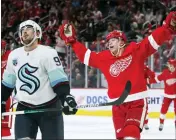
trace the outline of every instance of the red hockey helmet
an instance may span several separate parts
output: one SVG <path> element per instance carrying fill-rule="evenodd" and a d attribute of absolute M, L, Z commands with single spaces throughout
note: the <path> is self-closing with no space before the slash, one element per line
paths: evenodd
<path fill-rule="evenodd" d="M 175 68 L 176 66 L 176 59 L 170 59 L 169 58 L 168 63 L 174 66 Z"/>
<path fill-rule="evenodd" d="M 5 40 L 1 40 L 1 49 L 5 49 L 6 47 L 6 41 Z"/>
<path fill-rule="evenodd" d="M 112 38 L 120 38 L 118 37 L 122 38 L 126 43 L 127 39 L 125 35 L 122 31 L 116 30 L 115 30 L 111 32 L 106 36 L 106 41 L 108 41 Z"/>

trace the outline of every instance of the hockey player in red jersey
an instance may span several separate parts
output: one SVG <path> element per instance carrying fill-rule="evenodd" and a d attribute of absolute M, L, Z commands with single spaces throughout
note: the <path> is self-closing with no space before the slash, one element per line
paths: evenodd
<path fill-rule="evenodd" d="M 2 78 L 2 77 L 4 70 L 6 66 L 8 57 L 11 51 L 10 50 L 6 50 L 6 42 L 7 41 L 3 40 L 1 42 L 1 80 Z M 10 131 L 12 123 L 12 116 L 7 116 L 3 118 L 1 123 L 3 124 L 1 125 L 2 127 L 1 131 L 2 137 L 10 136 L 11 135 Z M 9 112 L 10 110 L 11 102 L 11 98 L 9 98 L 6 103 L 6 111 Z"/>
<path fill-rule="evenodd" d="M 165 117 L 165 115 L 167 112 L 170 105 L 173 100 L 174 104 L 174 111 L 176 116 L 176 59 L 169 59 L 167 65 L 168 69 L 164 69 L 162 73 L 155 78 L 158 81 L 156 82 L 164 81 L 164 86 L 165 84 L 164 91 L 165 92 L 163 101 L 160 113 L 160 123 L 159 130 L 162 131 L 163 129 Z M 175 128 L 176 126 L 176 117 L 175 119 Z"/>
<path fill-rule="evenodd" d="M 155 77 L 155 73 L 151 70 L 150 69 L 148 66 L 144 65 L 144 77 L 146 80 L 146 84 L 148 87 L 149 89 L 150 84 L 156 83 Z M 147 114 L 146 118 L 144 122 L 144 127 L 147 131 L 149 129 L 148 124 L 148 111 Z"/>
<path fill-rule="evenodd" d="M 167 17 L 164 25 L 158 28 L 150 35 L 140 42 L 138 43 L 133 42 L 128 45 L 126 43 L 126 38 L 123 32 L 119 31 L 113 31 L 108 34 L 106 38 L 108 49 L 99 53 L 92 52 L 88 49 L 82 44 L 76 40 L 76 33 L 74 27 L 71 25 L 66 23 L 60 26 L 60 35 L 67 45 L 68 43 L 72 48 L 81 62 L 87 65 L 100 69 L 105 76 L 107 80 L 108 84 L 108 96 L 112 99 L 120 97 L 123 90 L 127 81 L 130 80 L 132 84 L 131 92 L 126 99 L 124 103 L 118 106 L 114 105 L 112 108 L 113 121 L 115 129 L 116 137 L 118 139 L 140 139 L 140 132 L 142 131 L 147 110 L 146 95 L 147 97 L 146 91 L 147 89 L 146 84 L 146 80 L 144 77 L 144 62 L 147 58 L 149 56 L 155 52 L 161 44 L 170 39 L 172 35 L 176 33 L 176 12 L 171 12 Z"/>
<path fill-rule="evenodd" d="M 155 74 L 148 66 L 144 65 L 144 78 L 145 78 L 147 83 L 145 83 L 149 86 L 151 84 L 156 83 L 155 76 Z"/>

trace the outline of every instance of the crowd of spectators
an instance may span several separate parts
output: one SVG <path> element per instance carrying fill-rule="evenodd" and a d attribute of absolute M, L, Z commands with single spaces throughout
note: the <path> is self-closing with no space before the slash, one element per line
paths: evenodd
<path fill-rule="evenodd" d="M 63 64 L 65 70 L 68 74 L 73 87 L 85 87 L 85 66 L 79 62 L 72 50 L 66 47 L 64 41 L 60 39 L 58 29 L 60 24 L 69 21 L 76 27 L 76 31 L 78 35 L 78 39 L 83 43 L 88 42 L 88 47 L 93 51 L 101 51 L 107 49 L 106 47 L 105 38 L 108 33 L 114 30 L 120 30 L 124 31 L 129 41 L 135 41 L 139 42 L 146 36 L 150 34 L 152 30 L 161 25 L 167 13 L 164 9 L 157 5 L 154 0 L 149 1 L 145 0 L 2 0 L 1 7 L 2 14 L 1 23 L 1 29 L 2 39 L 6 40 L 8 48 L 12 50 L 20 46 L 20 41 L 18 35 L 18 26 L 23 20 L 31 19 L 35 21 L 42 27 L 43 33 L 41 44 L 48 45 L 54 47 L 57 51 L 60 58 Z M 175 47 L 176 43 L 176 39 L 165 43 L 161 48 L 158 53 L 154 54 L 154 69 L 156 72 L 160 72 L 169 57 L 176 57 Z M 89 67 L 87 72 L 88 78 L 88 87 L 93 87 L 93 88 L 97 86 L 97 70 Z M 176 5 L 176 0 L 162 0 L 161 2 L 169 8 L 174 8 Z"/>

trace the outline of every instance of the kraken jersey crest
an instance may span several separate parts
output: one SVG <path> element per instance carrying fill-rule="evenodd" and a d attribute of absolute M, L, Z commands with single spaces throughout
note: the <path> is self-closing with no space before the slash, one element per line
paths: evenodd
<path fill-rule="evenodd" d="M 31 66 L 27 63 L 25 64 L 19 69 L 18 73 L 18 77 L 20 80 L 20 81 L 24 83 L 24 85 L 23 83 L 20 87 L 20 90 L 22 90 L 26 92 L 31 95 L 37 91 L 40 86 L 40 82 L 38 78 L 36 76 L 35 77 L 33 73 L 34 73 L 39 69 L 36 67 Z"/>

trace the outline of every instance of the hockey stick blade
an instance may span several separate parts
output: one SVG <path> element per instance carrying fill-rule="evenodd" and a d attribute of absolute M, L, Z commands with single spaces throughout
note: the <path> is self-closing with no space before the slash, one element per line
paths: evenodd
<path fill-rule="evenodd" d="M 78 109 L 83 108 L 98 107 L 106 106 L 119 105 L 123 103 L 127 97 L 131 90 L 131 82 L 129 81 L 128 80 L 125 86 L 125 88 L 121 96 L 116 100 L 111 102 L 98 104 L 81 105 L 80 105 L 76 107 Z M 63 108 L 58 109 L 60 108 L 47 108 L 45 109 L 41 109 L 27 110 L 12 112 L 8 112 L 2 113 L 2 116 L 16 115 L 25 114 L 37 113 L 48 112 L 57 111 L 61 111 L 62 109 Z"/>
<path fill-rule="evenodd" d="M 119 105 L 123 103 L 129 94 L 131 90 L 131 82 L 129 81 L 128 80 L 125 86 L 125 88 L 121 96 L 119 96 L 121 97 L 116 100 L 111 102 L 98 104 L 94 104 L 82 105 L 77 106 L 77 109 L 84 108 L 95 107 L 110 106 L 115 105 Z"/>

